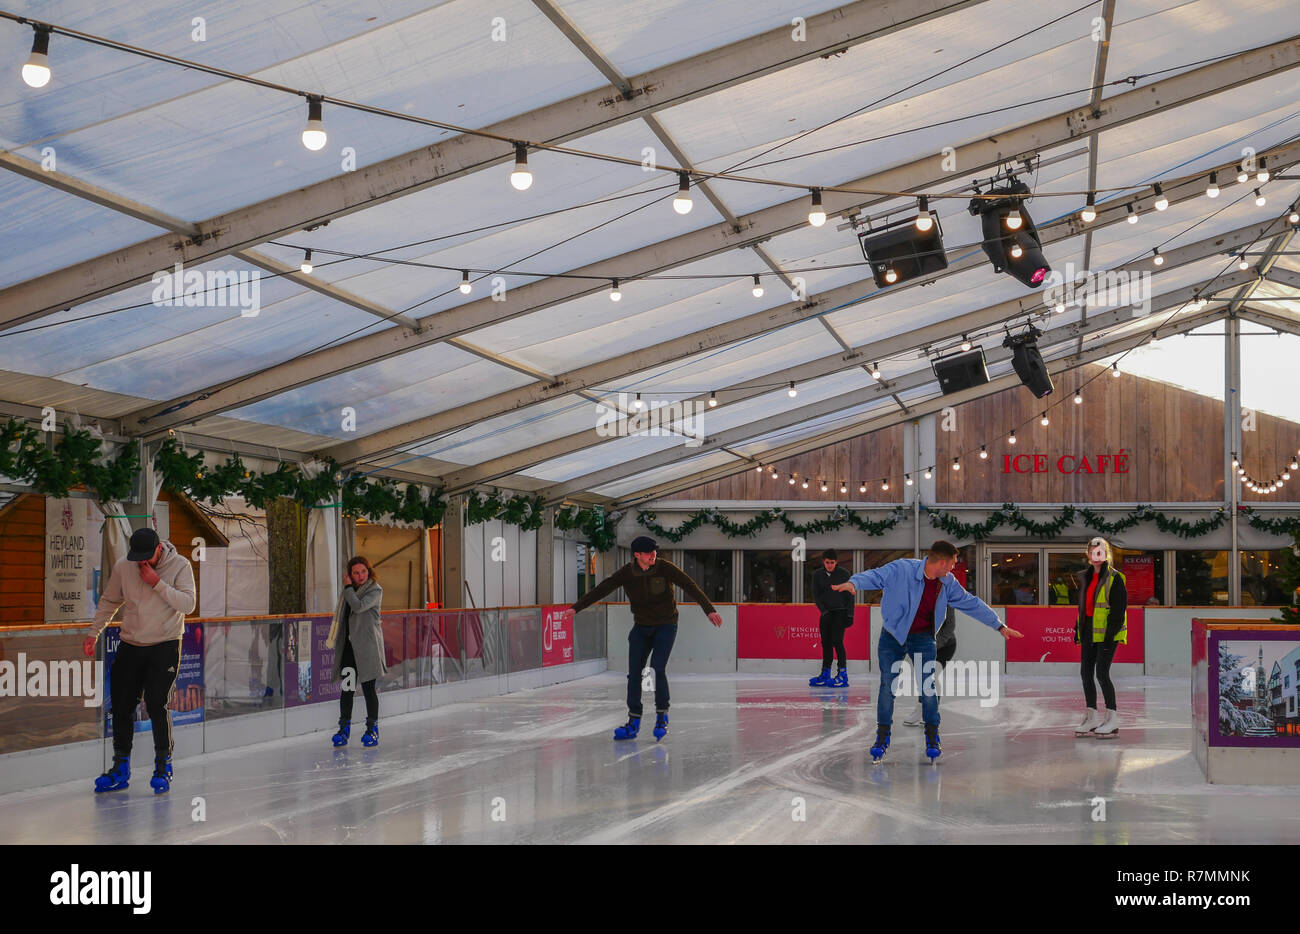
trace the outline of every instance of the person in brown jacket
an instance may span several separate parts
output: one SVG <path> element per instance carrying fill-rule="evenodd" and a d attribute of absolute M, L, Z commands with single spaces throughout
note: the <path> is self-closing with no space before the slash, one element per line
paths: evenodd
<path fill-rule="evenodd" d="M 627 698 L 629 722 L 615 730 L 614 739 L 636 739 L 642 715 L 641 675 L 648 659 L 654 672 L 657 719 L 653 734 L 659 741 L 668 733 L 669 687 L 665 669 L 677 634 L 678 613 L 671 586 L 679 586 L 702 607 L 715 627 L 721 627 L 722 619 L 701 588 L 683 571 L 670 562 L 657 559 L 657 544 L 647 536 L 640 536 L 631 543 L 633 560 L 600 583 L 571 606 L 575 614 L 622 586 L 630 604 L 634 625 L 629 633 L 629 668 Z"/>
<path fill-rule="evenodd" d="M 142 693 L 151 722 L 155 748 L 155 768 L 150 784 L 156 795 L 168 792 L 173 772 L 171 760 L 174 742 L 168 706 L 178 674 L 185 615 L 194 611 L 197 598 L 192 565 L 170 542 L 161 541 L 153 528 L 142 528 L 132 534 L 127 556 L 115 563 L 92 624 L 94 631 L 86 640 L 87 655 L 93 654 L 95 641 L 121 608 L 121 641 L 109 675 L 114 747 L 113 767 L 95 780 L 96 793 L 128 788 L 131 750 L 134 736 L 134 713 Z"/>

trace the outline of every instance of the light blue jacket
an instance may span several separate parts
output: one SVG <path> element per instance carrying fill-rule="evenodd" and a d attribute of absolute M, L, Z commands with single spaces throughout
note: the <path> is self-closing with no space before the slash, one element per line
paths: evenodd
<path fill-rule="evenodd" d="M 881 610 L 883 630 L 888 632 L 901 644 L 905 643 L 924 591 L 924 559 L 900 558 L 881 567 L 862 571 L 851 576 L 850 580 L 857 590 L 883 590 Z M 996 630 L 1003 625 L 991 608 L 980 599 L 963 588 L 950 572 L 942 580 L 942 585 L 937 595 L 934 617 L 939 625 L 944 621 L 948 604 Z"/>

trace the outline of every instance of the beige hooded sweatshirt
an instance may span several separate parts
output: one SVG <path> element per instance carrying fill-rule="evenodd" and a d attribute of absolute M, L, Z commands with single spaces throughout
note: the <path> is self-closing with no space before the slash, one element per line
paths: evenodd
<path fill-rule="evenodd" d="M 184 616 L 194 610 L 196 603 L 196 590 L 192 566 L 169 541 L 162 541 L 163 551 L 155 571 L 160 579 L 151 589 L 141 577 L 138 564 L 125 558 L 116 562 L 105 590 L 100 598 L 93 624 L 96 639 L 121 606 L 121 637 L 126 643 L 143 646 L 179 639 L 183 636 Z"/>

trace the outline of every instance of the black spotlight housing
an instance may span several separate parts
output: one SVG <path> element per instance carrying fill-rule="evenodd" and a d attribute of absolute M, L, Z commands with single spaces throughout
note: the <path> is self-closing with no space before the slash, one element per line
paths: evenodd
<path fill-rule="evenodd" d="M 968 207 L 971 216 L 981 216 L 982 246 L 996 273 L 1007 272 L 1030 288 L 1040 288 L 1050 271 L 1050 267 L 1044 255 L 1040 235 L 1024 204 L 1030 193 L 1028 186 L 1013 177 L 1007 187 L 991 190 L 988 194 L 1002 196 L 997 198 L 973 198 Z M 1023 221 L 1018 229 L 1007 227 L 1006 218 L 1017 211 Z M 1020 255 L 1015 255 L 1018 246 Z"/>
<path fill-rule="evenodd" d="M 915 225 L 916 216 L 894 222 L 879 230 L 859 233 L 859 240 L 864 257 L 871 266 L 874 280 L 878 287 L 884 288 L 947 268 L 948 264 L 942 240 L 942 230 L 937 215 L 931 214 L 934 224 L 927 232 L 918 231 Z"/>
<path fill-rule="evenodd" d="M 1008 336 L 1003 342 L 1003 346 L 1011 349 L 1013 356 L 1012 361 L 1015 371 L 1023 384 L 1038 398 L 1042 398 L 1052 393 L 1054 389 L 1049 373 L 1038 348 L 1036 338 L 1043 333 L 1031 325 L 1028 330 L 1021 334 Z"/>
<path fill-rule="evenodd" d="M 932 366 L 943 394 L 949 394 L 989 382 L 985 358 L 982 348 L 976 348 L 970 351 L 932 360 Z"/>

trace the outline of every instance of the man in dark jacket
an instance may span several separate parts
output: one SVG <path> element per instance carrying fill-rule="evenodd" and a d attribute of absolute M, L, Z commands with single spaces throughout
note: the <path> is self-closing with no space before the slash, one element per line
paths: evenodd
<path fill-rule="evenodd" d="M 654 731 L 657 741 L 668 732 L 669 687 L 665 669 L 677 633 L 678 613 L 671 586 L 678 586 L 701 606 L 716 627 L 721 627 L 722 619 L 703 591 L 689 576 L 670 562 L 657 559 L 657 544 L 648 536 L 640 536 L 631 543 L 633 560 L 600 583 L 571 606 L 576 614 L 621 586 L 629 602 L 635 624 L 629 634 L 629 668 L 627 698 L 630 722 L 615 730 L 615 739 L 633 739 L 637 735 L 643 710 L 641 698 L 641 674 L 648 658 L 654 671 L 657 719 Z"/>
<path fill-rule="evenodd" d="M 812 583 L 813 599 L 821 614 L 819 628 L 823 651 L 823 661 L 821 674 L 809 680 L 810 687 L 827 686 L 848 687 L 847 660 L 844 644 L 845 629 L 852 625 L 854 594 L 831 590 L 831 585 L 846 583 L 851 577 L 845 568 L 838 566 L 838 555 L 834 549 L 828 549 L 822 553 L 822 566 L 813 572 Z M 838 660 L 838 671 L 834 678 L 829 676 L 833 652 Z"/>

